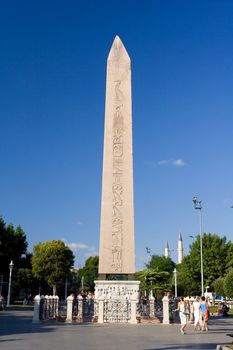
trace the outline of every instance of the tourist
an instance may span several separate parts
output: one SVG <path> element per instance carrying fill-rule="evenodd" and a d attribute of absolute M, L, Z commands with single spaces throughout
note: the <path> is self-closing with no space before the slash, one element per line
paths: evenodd
<path fill-rule="evenodd" d="M 203 330 L 208 331 L 208 321 L 209 317 L 208 302 L 206 302 L 206 300 L 204 296 L 202 296 L 201 299 L 201 305 L 200 303 L 201 308 L 201 312 L 202 326 L 201 330 L 203 331 L 205 331 Z"/>
<path fill-rule="evenodd" d="M 224 303 L 220 303 L 220 305 L 218 306 L 217 315 L 219 316 L 224 316 L 222 317 L 227 316 L 228 316 L 229 307 Z"/>
<path fill-rule="evenodd" d="M 0 292 L 0 310 L 5 310 L 5 305 L 4 298 Z"/>
<path fill-rule="evenodd" d="M 193 300 L 190 299 L 189 304 L 189 309 L 190 313 L 189 318 L 190 323 L 193 323 L 194 321 L 194 309 Z"/>
<path fill-rule="evenodd" d="M 180 331 L 183 336 L 185 333 L 184 331 L 187 324 L 187 311 L 186 313 L 187 306 L 186 302 L 185 302 L 183 297 L 181 297 L 179 302 L 178 305 L 177 309 L 174 311 L 179 311 L 179 313 L 181 325 Z"/>
<path fill-rule="evenodd" d="M 196 298 L 194 302 L 193 301 L 194 315 L 194 329 L 195 331 L 199 329 L 200 331 L 201 327 L 201 313 L 200 304 L 200 300 L 198 296 L 196 296 Z"/>

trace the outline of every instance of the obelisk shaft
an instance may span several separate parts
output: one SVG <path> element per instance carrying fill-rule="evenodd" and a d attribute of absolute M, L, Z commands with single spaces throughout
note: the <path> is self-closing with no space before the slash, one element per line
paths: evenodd
<path fill-rule="evenodd" d="M 131 86 L 131 72 L 130 59 L 124 46 L 118 36 L 116 36 L 109 54 L 107 64 L 106 94 L 105 115 L 104 149 L 103 162 L 102 191 L 100 236 L 99 274 L 133 274 L 135 270 L 134 225 L 133 182 L 132 132 L 132 109 Z"/>

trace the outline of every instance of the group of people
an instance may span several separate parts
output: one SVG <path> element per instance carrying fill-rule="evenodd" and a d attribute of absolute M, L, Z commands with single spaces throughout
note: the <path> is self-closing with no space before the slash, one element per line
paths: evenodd
<path fill-rule="evenodd" d="M 197 297 L 196 298 L 194 302 L 192 304 L 192 312 L 194 320 L 194 330 L 197 331 L 197 330 L 208 331 L 208 320 L 210 315 L 208 307 L 209 305 L 208 301 L 203 295 L 201 298 Z M 179 311 L 181 326 L 180 330 L 181 334 L 185 334 L 185 329 L 187 325 L 189 314 L 190 316 L 190 310 L 188 306 L 188 303 L 183 299 L 185 298 L 181 297 L 176 310 L 174 311 Z"/>
<path fill-rule="evenodd" d="M 225 303 L 221 302 L 218 306 L 217 313 L 218 316 L 222 316 L 224 317 L 228 315 L 229 309 L 229 308 Z"/>

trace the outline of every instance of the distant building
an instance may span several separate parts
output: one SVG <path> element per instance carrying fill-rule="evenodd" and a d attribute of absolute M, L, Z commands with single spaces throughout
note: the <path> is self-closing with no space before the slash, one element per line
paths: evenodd
<path fill-rule="evenodd" d="M 164 254 L 166 258 L 170 257 L 170 252 L 169 248 L 168 241 L 166 241 L 165 246 L 165 254 Z"/>
<path fill-rule="evenodd" d="M 178 264 L 182 263 L 183 259 L 183 242 L 181 233 L 179 234 L 178 245 Z"/>

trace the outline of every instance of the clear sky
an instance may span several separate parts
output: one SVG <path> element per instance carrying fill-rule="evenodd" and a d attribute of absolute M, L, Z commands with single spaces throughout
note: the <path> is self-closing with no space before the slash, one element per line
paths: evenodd
<path fill-rule="evenodd" d="M 195 194 L 203 203 L 203 230 L 233 239 L 233 209 L 229 209 L 233 202 L 233 163 L 232 159 L 233 143 L 233 4 L 232 0 L 190 1 L 155 0 L 83 1 L 45 1 L 13 0 L 0 3 L 0 213 L 6 222 L 22 226 L 26 232 L 30 252 L 36 243 L 52 239 L 62 239 L 74 249 L 76 257 L 75 267 L 81 266 L 89 255 L 98 254 L 100 214 L 105 92 L 106 60 L 115 36 L 119 34 L 132 60 L 135 216 L 136 261 L 137 269 L 142 268 L 147 259 L 146 246 L 155 254 L 164 254 L 165 240 L 168 240 L 173 260 L 177 261 L 177 236 L 182 233 L 186 254 L 191 241 L 190 235 L 196 235 L 199 231 L 198 214 L 193 207 L 192 198 Z"/>

